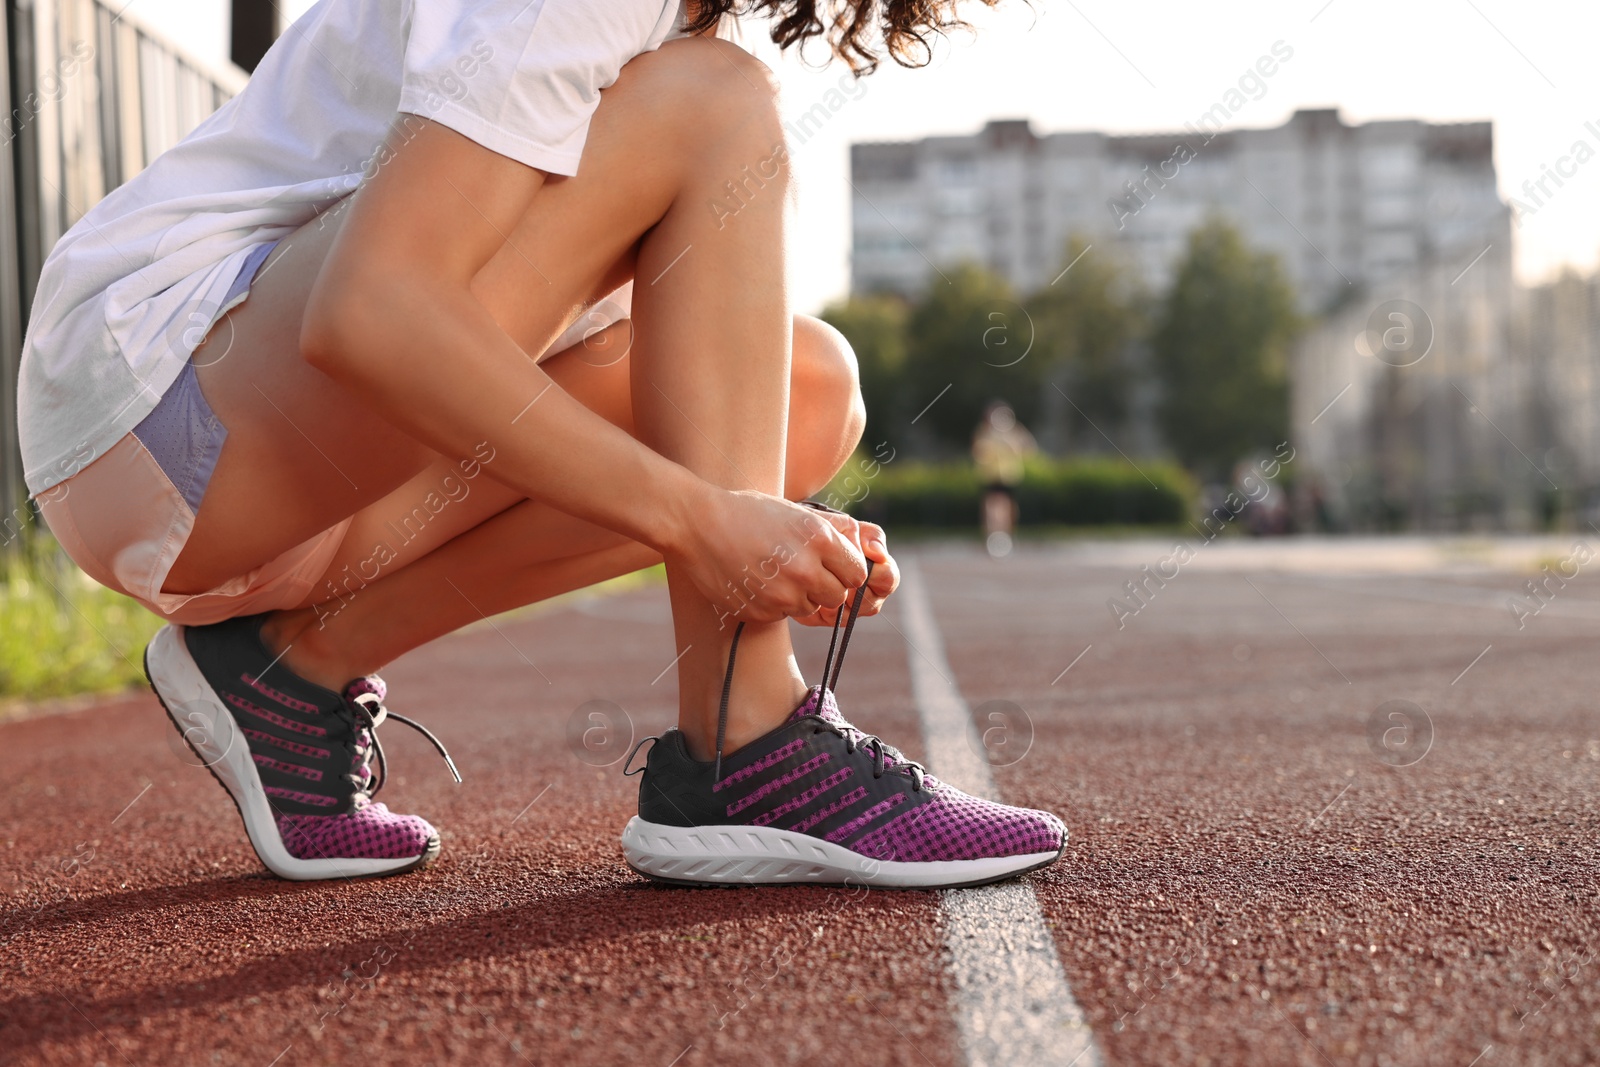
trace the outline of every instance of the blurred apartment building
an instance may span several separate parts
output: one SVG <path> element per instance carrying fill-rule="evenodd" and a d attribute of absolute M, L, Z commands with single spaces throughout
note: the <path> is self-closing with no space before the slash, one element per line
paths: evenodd
<path fill-rule="evenodd" d="M 1297 345 L 1291 362 L 1291 432 L 1298 455 L 1293 468 L 1303 525 L 1358 529 L 1531 529 L 1554 519 L 1600 521 L 1600 279 L 1569 276 L 1538 288 L 1519 288 L 1512 278 L 1511 212 L 1497 192 L 1491 123 L 1435 124 L 1411 119 L 1346 125 L 1335 110 L 1302 110 L 1277 128 L 1124 136 L 1085 132 L 1039 136 L 1023 121 L 993 121 L 977 134 L 896 143 L 853 146 L 853 291 L 920 294 L 936 266 L 971 260 L 995 270 L 1024 293 L 1048 284 L 1061 270 L 1068 237 L 1118 244 L 1153 290 L 1168 283 L 1191 230 L 1213 212 L 1232 220 L 1250 244 L 1278 254 L 1314 323 Z M 1147 422 L 1125 428 L 1135 450 L 1160 450 Z"/>
<path fill-rule="evenodd" d="M 1328 507 L 1337 525 L 1364 529 L 1525 530 L 1560 524 L 1588 533 L 1587 523 L 1600 520 L 1600 278 L 1569 273 L 1543 286 L 1521 287 L 1479 264 L 1463 275 L 1431 270 L 1397 282 L 1385 293 L 1353 304 L 1317 324 L 1298 344 L 1291 372 L 1291 424 L 1304 461 L 1302 489 Z"/>
<path fill-rule="evenodd" d="M 993 121 L 977 134 L 852 146 L 853 291 L 918 294 L 936 266 L 969 260 L 991 268 L 1023 293 L 1046 285 L 1059 273 L 1069 236 L 1119 242 L 1153 289 L 1166 283 L 1191 231 L 1213 211 L 1231 218 L 1252 245 L 1278 253 L 1308 310 L 1321 311 L 1365 289 L 1439 265 L 1462 267 L 1481 254 L 1508 263 L 1510 214 L 1497 195 L 1490 122 L 1440 125 L 1410 119 L 1346 125 L 1335 109 L 1298 111 L 1278 128 L 1213 131 L 1192 126 L 1183 132 L 1130 136 L 1078 131 L 1037 136 L 1026 121 Z"/>

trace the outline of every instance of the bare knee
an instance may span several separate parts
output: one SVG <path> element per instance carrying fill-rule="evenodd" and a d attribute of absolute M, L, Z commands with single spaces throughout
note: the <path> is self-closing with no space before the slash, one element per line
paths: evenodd
<path fill-rule="evenodd" d="M 668 42 L 655 52 L 637 58 L 629 67 L 647 59 L 655 65 L 650 72 L 657 77 L 682 80 L 684 92 L 698 94 L 709 110 L 695 118 L 714 121 L 708 105 L 720 103 L 741 107 L 776 107 L 781 84 L 774 72 L 762 61 L 735 43 L 715 38 L 691 37 Z"/>
<path fill-rule="evenodd" d="M 786 497 L 799 500 L 822 490 L 849 458 L 860 439 L 865 423 L 865 410 L 860 392 L 856 358 L 847 340 L 835 328 L 811 316 L 796 315 L 794 329 L 794 355 L 785 486 Z"/>
<path fill-rule="evenodd" d="M 787 154 L 778 103 L 779 84 L 775 74 L 763 62 L 731 42 L 708 38 L 687 38 L 668 42 L 656 51 L 639 56 L 625 66 L 612 93 L 626 93 L 647 104 L 662 128 L 670 130 L 672 137 L 663 139 L 685 162 L 726 169 L 730 153 L 756 170 L 771 156 L 763 181 L 781 180 L 787 169 Z"/>

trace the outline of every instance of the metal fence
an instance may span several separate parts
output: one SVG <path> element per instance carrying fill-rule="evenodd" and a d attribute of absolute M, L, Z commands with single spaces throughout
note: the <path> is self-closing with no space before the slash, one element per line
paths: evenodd
<path fill-rule="evenodd" d="M 0 373 L 0 450 L 0 512 L 19 505 L 25 493 L 16 436 L 16 385 L 23 329 L 41 264 L 56 240 L 96 202 L 174 144 L 243 87 L 249 76 L 237 67 L 208 65 L 186 55 L 126 10 L 93 0 L 3 0 L 0 17 L 6 47 L 0 58 L 0 101 L 6 108 L 0 123 Z"/>

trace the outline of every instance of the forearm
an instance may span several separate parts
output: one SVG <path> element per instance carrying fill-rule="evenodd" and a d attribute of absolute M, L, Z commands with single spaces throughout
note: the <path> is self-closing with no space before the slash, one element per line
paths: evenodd
<path fill-rule="evenodd" d="M 337 314 L 323 314 L 303 342 L 308 360 L 372 401 L 397 425 L 444 454 L 465 457 L 487 442 L 495 457 L 486 469 L 493 477 L 527 495 L 668 554 L 677 549 L 698 502 L 714 488 L 682 466 L 659 455 L 566 393 L 507 335 L 469 291 L 426 279 L 387 275 L 331 295 L 340 302 Z"/>

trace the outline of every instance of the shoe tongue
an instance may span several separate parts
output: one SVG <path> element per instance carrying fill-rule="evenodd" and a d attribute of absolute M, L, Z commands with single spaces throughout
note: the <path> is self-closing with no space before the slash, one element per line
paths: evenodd
<path fill-rule="evenodd" d="M 820 685 L 811 689 L 807 696 L 789 717 L 787 721 L 792 722 L 807 715 L 814 715 L 841 726 L 850 726 L 840 710 L 832 692 L 823 690 Z"/>
<path fill-rule="evenodd" d="M 386 685 L 379 675 L 374 674 L 352 680 L 345 688 L 342 695 L 348 701 L 354 702 L 358 696 L 368 694 L 375 695 L 381 703 L 386 698 Z"/>
<path fill-rule="evenodd" d="M 379 675 L 374 674 L 353 680 L 345 688 L 342 695 L 346 701 L 353 704 L 359 696 L 370 694 L 376 696 L 381 705 L 386 696 L 386 685 Z M 370 764 L 373 743 L 370 731 L 363 727 L 357 730 L 358 749 L 365 749 L 365 755 L 360 750 L 353 756 L 352 771 L 365 786 L 370 786 L 372 779 Z M 357 809 L 363 808 L 368 801 L 367 796 L 358 794 Z"/>

